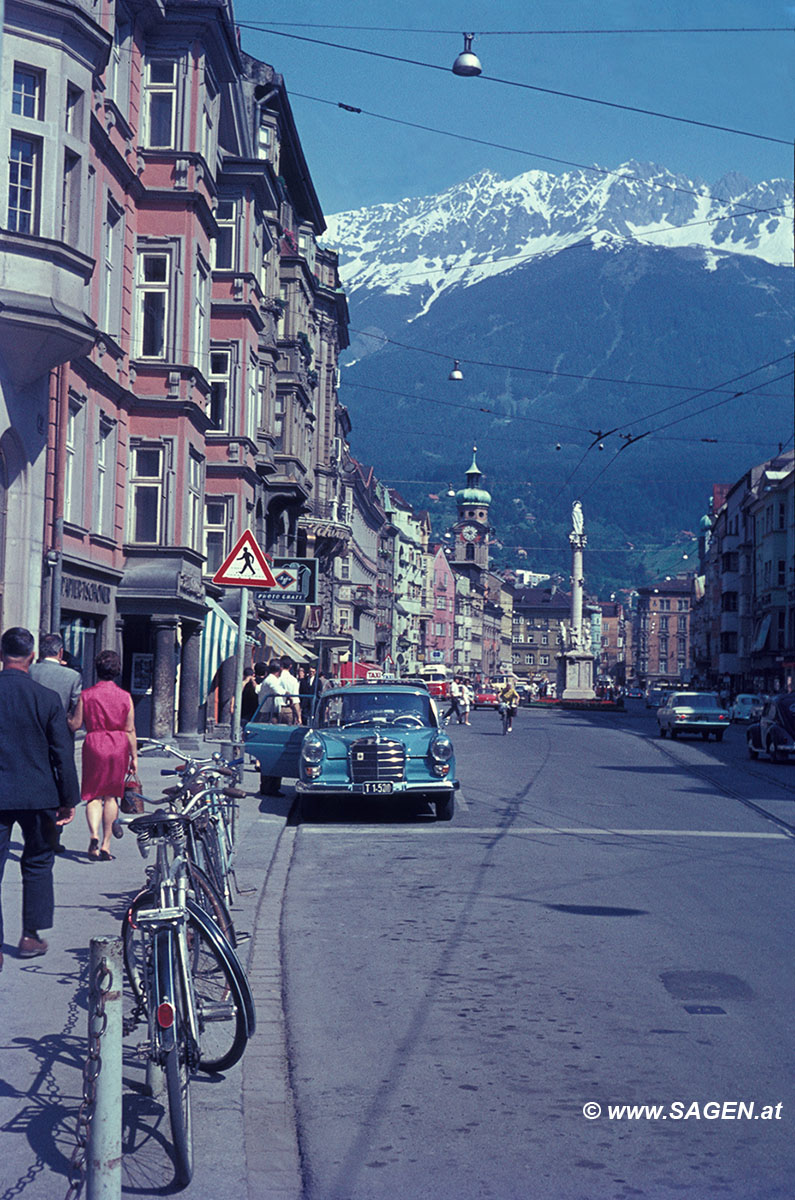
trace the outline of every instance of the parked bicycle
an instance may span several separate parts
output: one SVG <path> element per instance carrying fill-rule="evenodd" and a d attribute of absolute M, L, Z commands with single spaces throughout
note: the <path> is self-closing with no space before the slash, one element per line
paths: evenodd
<path fill-rule="evenodd" d="M 125 970 L 136 1001 L 136 1016 L 147 1020 L 149 1059 L 164 1072 L 168 1112 L 172 1130 L 177 1176 L 181 1183 L 188 1183 L 193 1173 L 193 1146 L 190 1101 L 190 1078 L 198 1070 L 209 1072 L 226 1070 L 240 1059 L 256 1024 L 253 998 L 245 972 L 228 938 L 197 897 L 212 905 L 213 887 L 195 886 L 202 873 L 187 855 L 188 832 L 203 794 L 204 789 L 186 802 L 181 812 L 161 810 L 137 817 L 129 824 L 145 857 L 154 847 L 156 860 L 148 872 L 147 886 L 133 899 L 121 924 Z"/>

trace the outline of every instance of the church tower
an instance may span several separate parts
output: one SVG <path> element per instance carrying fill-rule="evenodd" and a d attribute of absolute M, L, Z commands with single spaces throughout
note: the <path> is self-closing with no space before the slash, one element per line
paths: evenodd
<path fill-rule="evenodd" d="M 481 485 L 482 475 L 476 461 L 477 446 L 474 446 L 472 464 L 466 473 L 467 485 L 456 493 L 456 501 L 458 509 L 458 520 L 453 528 L 454 544 L 451 565 L 457 570 L 471 574 L 473 582 L 479 582 L 483 572 L 487 571 L 489 566 L 489 539 L 490 535 L 489 512 L 492 497 Z"/>

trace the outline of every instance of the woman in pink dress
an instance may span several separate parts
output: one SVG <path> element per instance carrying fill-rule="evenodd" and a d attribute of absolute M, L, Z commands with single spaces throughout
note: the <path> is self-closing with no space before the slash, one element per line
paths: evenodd
<path fill-rule="evenodd" d="M 115 683 L 121 672 L 121 661 L 118 654 L 112 651 L 103 651 L 96 657 L 95 666 L 98 682 L 83 692 L 75 715 L 87 730 L 82 753 L 82 778 L 81 795 L 86 804 L 86 813 L 90 836 L 88 854 L 92 860 L 111 861 L 110 845 L 114 822 L 118 815 L 118 800 L 123 794 L 125 779 L 130 767 L 137 772 L 137 744 L 132 697 Z"/>

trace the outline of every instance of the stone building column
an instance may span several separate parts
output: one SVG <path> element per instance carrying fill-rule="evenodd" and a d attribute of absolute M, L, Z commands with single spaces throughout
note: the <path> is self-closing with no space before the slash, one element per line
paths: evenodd
<path fill-rule="evenodd" d="M 178 733 L 184 736 L 196 737 L 198 732 L 199 684 L 199 654 L 202 625 L 196 622 L 182 621 L 182 638 L 178 716 Z"/>
<path fill-rule="evenodd" d="M 155 639 L 152 705 L 152 738 L 168 741 L 173 735 L 173 719 L 175 695 L 175 669 L 176 665 L 175 644 L 176 631 L 179 621 L 177 616 L 155 616 L 151 618 Z"/>

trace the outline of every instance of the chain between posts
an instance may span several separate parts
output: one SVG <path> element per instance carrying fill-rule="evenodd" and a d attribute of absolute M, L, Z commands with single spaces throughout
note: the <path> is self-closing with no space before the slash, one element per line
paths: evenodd
<path fill-rule="evenodd" d="M 77 1115 L 76 1144 L 70 1163 L 69 1172 L 70 1184 L 64 1200 L 76 1200 L 80 1194 L 85 1180 L 86 1156 L 96 1099 L 96 1083 L 101 1070 L 101 1041 L 107 1026 L 107 1016 L 105 1008 L 112 980 L 112 973 L 104 957 L 89 980 L 89 1011 L 91 1015 L 88 1038 L 88 1051 L 83 1070 L 83 1098 Z"/>

